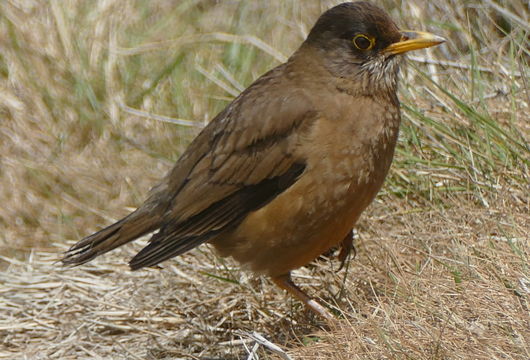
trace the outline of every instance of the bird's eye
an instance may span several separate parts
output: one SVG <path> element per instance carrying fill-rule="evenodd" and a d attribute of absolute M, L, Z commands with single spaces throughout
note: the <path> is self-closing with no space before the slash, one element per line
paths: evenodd
<path fill-rule="evenodd" d="M 356 48 L 364 51 L 372 49 L 375 43 L 375 40 L 363 34 L 358 34 L 353 38 L 353 42 Z"/>

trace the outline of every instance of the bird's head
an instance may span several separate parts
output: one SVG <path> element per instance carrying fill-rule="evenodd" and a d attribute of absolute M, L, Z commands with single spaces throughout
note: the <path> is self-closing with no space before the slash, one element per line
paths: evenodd
<path fill-rule="evenodd" d="M 397 86 L 397 77 L 400 61 L 400 55 L 409 51 L 437 45 L 445 41 L 442 37 L 423 32 L 409 31 L 401 31 L 385 11 L 367 1 L 358 1 L 343 3 L 332 8 L 322 14 L 310 32 L 304 44 L 319 51 L 326 67 L 333 75 L 343 78 L 355 80 L 358 91 L 367 93 L 378 92 L 395 93 Z"/>

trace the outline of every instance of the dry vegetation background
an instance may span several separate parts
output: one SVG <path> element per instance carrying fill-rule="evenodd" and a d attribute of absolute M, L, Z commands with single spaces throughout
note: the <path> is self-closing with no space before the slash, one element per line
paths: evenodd
<path fill-rule="evenodd" d="M 64 269 L 56 262 L 69 244 L 126 214 L 142 202 L 145 193 L 167 171 L 199 128 L 263 72 L 280 63 L 298 46 L 319 14 L 340 0 L 214 1 L 210 0 L 58 1 L 3 0 L 0 4 L 0 318 L 0 358 L 51 359 L 103 358 L 157 359 L 530 359 L 530 272 L 529 268 L 530 180 L 529 4 L 527 0 L 407 0 L 373 0 L 388 10 L 402 28 L 426 29 L 450 40 L 440 48 L 414 53 L 402 77 L 403 126 L 395 163 L 383 191 L 358 224 L 357 256 L 346 269 L 336 274 L 337 263 L 326 258 L 294 273 L 297 282 L 332 308 L 342 320 L 338 329 L 326 326 L 263 279 L 250 278 L 229 261 L 216 258 L 207 245 L 153 269 L 130 272 L 125 263 L 142 244 L 130 245 L 76 269 Z M 278 354 L 252 337 L 254 331 L 282 349 Z"/>

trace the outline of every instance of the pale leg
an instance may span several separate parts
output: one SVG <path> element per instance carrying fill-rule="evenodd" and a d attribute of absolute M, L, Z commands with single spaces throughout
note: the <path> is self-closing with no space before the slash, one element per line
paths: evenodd
<path fill-rule="evenodd" d="M 272 278 L 272 280 L 276 285 L 285 290 L 302 302 L 305 306 L 318 315 L 322 316 L 327 320 L 333 322 L 335 321 L 335 317 L 324 307 L 316 301 L 310 297 L 297 286 L 293 282 L 290 276 L 290 273 Z"/>

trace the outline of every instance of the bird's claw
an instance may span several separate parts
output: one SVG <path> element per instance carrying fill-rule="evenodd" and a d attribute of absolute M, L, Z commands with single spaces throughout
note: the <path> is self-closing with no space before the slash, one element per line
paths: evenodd
<path fill-rule="evenodd" d="M 341 250 L 337 257 L 340 262 L 341 262 L 339 267 L 337 271 L 338 273 L 344 267 L 345 263 L 348 258 L 349 254 L 353 251 L 353 258 L 355 258 L 357 254 L 357 251 L 353 243 L 353 229 L 343 240 L 341 244 Z"/>

